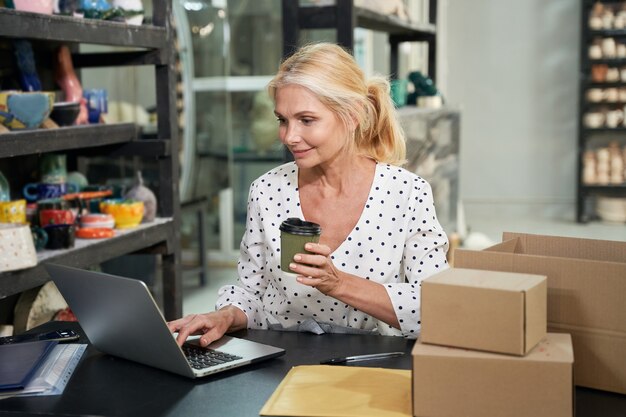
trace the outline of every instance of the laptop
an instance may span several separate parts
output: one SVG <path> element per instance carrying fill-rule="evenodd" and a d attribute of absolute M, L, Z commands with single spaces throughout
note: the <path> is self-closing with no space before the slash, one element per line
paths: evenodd
<path fill-rule="evenodd" d="M 284 349 L 226 335 L 203 349 L 194 339 L 187 340 L 182 349 L 176 342 L 144 281 L 46 263 L 44 266 L 75 315 L 88 338 L 97 349 L 105 353 L 192 378 L 202 377 L 276 357 L 285 353 Z"/>

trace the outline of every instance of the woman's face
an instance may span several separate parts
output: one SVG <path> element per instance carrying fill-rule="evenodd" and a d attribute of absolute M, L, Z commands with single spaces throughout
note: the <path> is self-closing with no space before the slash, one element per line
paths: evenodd
<path fill-rule="evenodd" d="M 277 89 L 275 95 L 275 113 L 279 122 L 279 136 L 281 141 L 289 150 L 293 154 L 295 161 L 299 168 L 308 168 L 333 161 L 340 154 L 346 143 L 347 138 L 346 129 L 334 112 L 321 103 L 314 94 L 304 87 L 293 85 L 287 85 Z"/>

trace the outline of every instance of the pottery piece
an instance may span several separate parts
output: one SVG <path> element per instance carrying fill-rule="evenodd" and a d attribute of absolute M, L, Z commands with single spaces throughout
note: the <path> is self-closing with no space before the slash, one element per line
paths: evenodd
<path fill-rule="evenodd" d="M 87 239 L 98 239 L 109 238 L 114 237 L 115 234 L 112 228 L 82 228 L 82 227 L 76 230 L 76 238 Z"/>
<path fill-rule="evenodd" d="M 101 116 L 108 112 L 107 104 L 108 100 L 107 95 L 107 91 L 104 89 L 88 89 L 83 91 L 83 96 L 87 103 L 88 116 L 88 120 L 90 124 L 96 124 L 101 122 Z"/>
<path fill-rule="evenodd" d="M 80 102 L 57 102 L 53 104 L 53 109 L 49 117 L 54 121 L 60 126 L 68 126 L 73 125 L 76 121 L 80 111 Z"/>
<path fill-rule="evenodd" d="M 279 145 L 278 136 L 278 126 L 274 112 L 274 103 L 266 91 L 260 91 L 255 94 L 253 101 L 253 105 L 250 114 L 252 122 L 250 131 L 258 154 L 264 154 L 273 147 Z"/>
<path fill-rule="evenodd" d="M 67 159 L 65 154 L 53 153 L 47 153 L 42 155 L 39 162 L 40 174 L 41 183 L 54 184 L 59 184 L 66 183 L 67 179 Z"/>
<path fill-rule="evenodd" d="M 59 198 L 68 193 L 73 193 L 78 191 L 75 185 L 70 183 L 30 183 L 25 185 L 22 191 L 25 198 L 29 201 L 35 201 L 43 199 L 54 199 Z"/>
<path fill-rule="evenodd" d="M 44 249 L 46 245 L 48 240 L 48 236 L 44 229 L 38 226 L 31 226 L 31 234 L 33 239 L 33 243 L 36 251 L 38 252 Z"/>
<path fill-rule="evenodd" d="M 37 70 L 37 66 L 35 60 L 35 56 L 33 51 L 31 42 L 23 39 L 17 39 L 12 42 L 18 71 L 18 77 L 21 88 L 24 91 L 30 92 L 35 91 L 42 91 L 42 85 Z"/>
<path fill-rule="evenodd" d="M 24 129 L 32 129 L 37 127 L 43 123 L 49 116 L 53 106 L 55 93 L 51 92 L 23 92 L 11 90 L 9 91 L 0 91 L 0 123 L 13 130 Z"/>
<path fill-rule="evenodd" d="M 52 225 L 70 224 L 74 224 L 75 220 L 75 214 L 71 209 L 66 210 L 52 209 L 45 209 L 39 211 L 39 225 L 45 227 Z"/>
<path fill-rule="evenodd" d="M 83 11 L 85 19 L 86 18 L 100 19 L 104 17 L 105 13 L 111 9 L 111 5 L 109 4 L 107 0 L 80 0 L 79 9 Z"/>
<path fill-rule="evenodd" d="M 149 188 L 145 186 L 142 178 L 141 171 L 137 171 L 136 180 L 134 186 L 124 195 L 125 199 L 131 200 L 142 201 L 144 204 L 144 214 L 142 222 L 147 223 L 152 221 L 156 218 L 157 204 L 157 200 L 155 195 Z"/>
<path fill-rule="evenodd" d="M 115 224 L 115 220 L 113 216 L 109 214 L 103 213 L 92 213 L 81 216 L 80 221 L 81 228 L 105 228 L 112 229 Z"/>
<path fill-rule="evenodd" d="M 75 244 L 75 235 L 76 229 L 75 225 L 69 224 L 54 224 L 43 227 L 48 236 L 48 240 L 45 248 L 51 250 L 72 248 Z"/>
<path fill-rule="evenodd" d="M 82 86 L 74 69 L 70 50 L 67 45 L 61 45 L 57 51 L 55 66 L 55 80 L 62 90 L 66 101 L 80 103 L 80 108 L 78 116 L 74 123 L 81 125 L 88 123 L 88 115 L 86 101 L 83 97 L 83 91 Z"/>
<path fill-rule="evenodd" d="M 13 0 L 14 6 L 16 10 L 24 11 L 28 12 L 46 14 L 52 14 L 54 7 L 55 0 Z"/>
<path fill-rule="evenodd" d="M 13 223 L 26 224 L 26 200 L 22 199 L 21 200 L 9 201 L 4 201 L 0 202 L 0 223 Z"/>
<path fill-rule="evenodd" d="M 79 192 L 83 191 L 89 184 L 87 179 L 85 175 L 78 171 L 73 171 L 67 174 L 67 184 L 73 184 Z"/>
<path fill-rule="evenodd" d="M 5 176 L 0 171 L 0 201 L 10 201 L 10 186 Z"/>
<path fill-rule="evenodd" d="M 132 25 L 141 25 L 143 21 L 144 17 L 144 8 L 141 0 L 113 0 L 112 5 L 114 8 L 118 8 L 124 10 L 124 18 L 126 23 Z"/>
<path fill-rule="evenodd" d="M 0 272 L 29 268 L 37 265 L 37 258 L 30 227 L 24 224 L 0 224 Z"/>
<path fill-rule="evenodd" d="M 142 220 L 144 212 L 144 204 L 142 201 L 138 201 L 121 199 L 109 199 L 101 202 L 100 205 L 100 212 L 112 215 L 115 220 L 115 227 L 119 229 L 138 227 Z"/>

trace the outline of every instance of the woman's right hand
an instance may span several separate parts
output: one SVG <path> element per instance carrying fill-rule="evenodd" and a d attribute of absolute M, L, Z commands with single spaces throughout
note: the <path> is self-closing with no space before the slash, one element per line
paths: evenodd
<path fill-rule="evenodd" d="M 209 313 L 188 315 L 182 318 L 167 323 L 168 327 L 172 333 L 178 332 L 176 340 L 179 345 L 183 344 L 190 335 L 201 335 L 199 341 L 200 345 L 204 347 L 223 336 L 226 332 L 237 330 L 244 328 L 247 318 L 241 310 L 233 306 L 227 306 L 219 310 Z M 242 327 L 242 317 L 243 316 L 244 323 Z"/>

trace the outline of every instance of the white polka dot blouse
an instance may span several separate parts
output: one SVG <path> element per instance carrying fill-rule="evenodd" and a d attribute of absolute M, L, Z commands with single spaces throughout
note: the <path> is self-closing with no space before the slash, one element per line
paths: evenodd
<path fill-rule="evenodd" d="M 331 255 L 334 265 L 340 270 L 384 285 L 391 301 L 401 327 L 399 330 L 313 288 L 297 283 L 294 276 L 284 274 L 280 267 L 280 223 L 290 217 L 304 218 L 301 210 L 298 191 L 298 167 L 293 161 L 268 171 L 252 183 L 248 200 L 246 230 L 241 243 L 237 284 L 220 287 L 216 309 L 233 304 L 247 315 L 249 328 L 268 328 L 268 322 L 278 322 L 284 327 L 293 327 L 308 319 L 337 326 L 368 330 L 381 334 L 416 338 L 420 329 L 420 287 L 422 279 L 448 268 L 446 258 L 448 240 L 436 216 L 430 185 L 422 178 L 400 167 L 378 163 L 366 205 L 356 225 L 345 240 Z"/>

